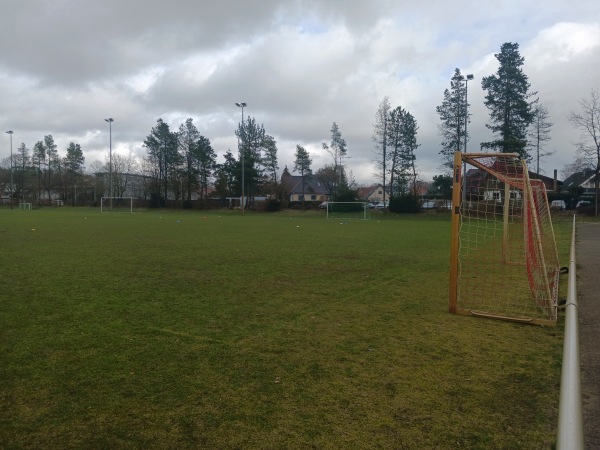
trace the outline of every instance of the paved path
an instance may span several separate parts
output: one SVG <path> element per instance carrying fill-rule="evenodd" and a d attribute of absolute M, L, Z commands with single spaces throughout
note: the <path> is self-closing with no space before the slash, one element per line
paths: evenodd
<path fill-rule="evenodd" d="M 577 239 L 576 250 L 578 289 L 580 346 L 583 406 L 584 432 L 585 449 L 600 449 L 600 346 L 599 342 L 600 332 L 600 223 L 578 223 L 577 228 Z"/>

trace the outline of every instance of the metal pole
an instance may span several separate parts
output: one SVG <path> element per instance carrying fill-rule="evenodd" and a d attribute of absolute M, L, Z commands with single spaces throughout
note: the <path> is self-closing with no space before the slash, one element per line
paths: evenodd
<path fill-rule="evenodd" d="M 14 131 L 10 130 L 6 132 L 6 133 L 10 135 L 10 201 L 11 211 L 13 208 L 13 165 L 12 144 L 12 140 L 13 132 Z"/>
<path fill-rule="evenodd" d="M 244 143 L 245 139 L 242 139 L 242 195 L 242 215 L 244 215 L 245 211 L 245 156 L 245 152 Z M 244 109 L 245 103 L 242 103 L 241 109 L 242 113 L 242 127 L 244 127 Z M 245 133 L 244 131 L 244 135 L 245 137 Z"/>
<path fill-rule="evenodd" d="M 465 126 L 464 147 L 464 153 L 467 153 L 467 137 L 468 111 L 468 81 L 473 80 L 474 76 L 471 74 L 467 74 L 465 80 Z"/>
<path fill-rule="evenodd" d="M 244 153 L 245 155 L 244 146 L 244 140 L 242 136 L 241 156 L 242 170 L 242 180 L 241 184 L 242 194 L 241 205 L 242 215 L 244 215 L 245 205 L 245 187 L 244 189 L 245 181 L 245 162 Z M 235 104 L 242 109 L 242 131 L 244 124 L 244 108 L 248 104 L 244 102 L 240 102 Z"/>
<path fill-rule="evenodd" d="M 472 74 L 468 74 L 465 78 L 465 122 L 464 145 L 464 153 L 467 153 L 467 140 L 468 133 L 467 135 L 468 113 L 468 81 L 474 78 Z M 465 178 L 463 183 L 462 192 L 462 201 L 466 203 L 466 186 L 467 188 L 466 178 Z M 466 177 L 466 163 L 465 161 L 463 164 L 463 177 Z"/>
<path fill-rule="evenodd" d="M 109 158 L 110 184 L 110 196 L 113 197 L 113 193 L 112 172 L 112 121 L 110 121 L 109 124 Z"/>
<path fill-rule="evenodd" d="M 567 301 L 565 308 L 565 319 L 562 368 L 559 407 L 558 429 L 556 446 L 557 450 L 574 449 L 584 449 L 583 417 L 582 408 L 578 319 L 578 310 L 576 276 L 576 255 L 575 251 L 576 239 L 576 223 L 574 215 L 571 241 Z"/>
<path fill-rule="evenodd" d="M 104 120 L 109 123 L 109 189 L 110 205 L 111 210 L 112 208 L 113 187 L 112 178 L 112 123 L 114 120 L 113 118 L 109 118 Z"/>

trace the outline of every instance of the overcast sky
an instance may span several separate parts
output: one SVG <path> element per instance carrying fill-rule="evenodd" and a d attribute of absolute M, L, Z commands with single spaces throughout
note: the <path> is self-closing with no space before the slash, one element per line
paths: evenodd
<path fill-rule="evenodd" d="M 490 114 L 483 104 L 482 78 L 497 72 L 496 54 L 504 42 L 517 42 L 525 61 L 524 70 L 554 124 L 547 148 L 556 152 L 541 165 L 547 175 L 573 161 L 577 133 L 568 122 L 568 113 L 578 109 L 578 101 L 600 87 L 600 5 L 597 0 L 422 0 L 418 1 L 396 0 L 169 0 L 0 0 L 0 123 L 4 130 L 14 130 L 13 151 L 23 142 L 30 149 L 47 134 L 53 135 L 62 156 L 71 140 L 82 145 L 87 166 L 108 156 L 109 128 L 104 119 L 112 116 L 113 152 L 145 156 L 143 141 L 160 117 L 175 131 L 190 116 L 220 157 L 230 148 L 237 155 L 235 131 L 242 114 L 234 102 L 247 102 L 244 114 L 253 116 L 278 142 L 280 171 L 287 165 L 291 171 L 296 144 L 302 145 L 310 152 L 315 170 L 332 159 L 321 150 L 321 142 L 330 142 L 330 127 L 335 121 L 348 145 L 348 168 L 360 184 L 374 181 L 372 132 L 375 112 L 385 95 L 393 107 L 401 106 L 412 113 L 419 124 L 417 165 L 425 181 L 440 172 L 438 117 L 434 108 L 441 103 L 455 68 L 475 76 L 468 88 L 471 117 L 469 151 L 479 151 L 479 143 L 493 138 L 485 126 Z M 9 135 L 0 142 L 0 160 L 10 155 Z"/>

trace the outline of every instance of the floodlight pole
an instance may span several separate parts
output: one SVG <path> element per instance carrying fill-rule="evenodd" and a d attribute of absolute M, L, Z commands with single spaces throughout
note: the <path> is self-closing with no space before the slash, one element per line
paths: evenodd
<path fill-rule="evenodd" d="M 109 123 L 109 191 L 111 210 L 112 208 L 113 187 L 112 178 L 112 122 L 115 120 L 113 118 L 109 118 L 104 120 Z"/>
<path fill-rule="evenodd" d="M 10 135 L 10 201 L 11 211 L 13 208 L 13 165 L 12 144 L 12 140 L 13 132 L 14 131 L 10 130 L 6 132 L 6 133 Z"/>
<path fill-rule="evenodd" d="M 465 80 L 465 126 L 464 147 L 464 153 L 467 153 L 467 134 L 468 114 L 468 81 L 472 81 L 474 77 L 473 74 L 467 74 Z"/>
<path fill-rule="evenodd" d="M 241 153 L 242 175 L 241 185 L 242 193 L 241 205 L 242 215 L 244 215 L 245 205 L 245 191 L 244 193 L 245 176 L 244 145 L 244 135 L 242 138 Z M 240 107 L 242 112 L 242 131 L 244 126 L 244 108 L 248 104 L 244 102 L 235 102 L 236 106 Z M 241 133 L 243 135 L 246 133 Z"/>
<path fill-rule="evenodd" d="M 464 153 L 467 154 L 467 146 L 468 136 L 467 132 L 468 116 L 468 82 L 474 79 L 473 74 L 469 74 L 464 78 L 465 84 L 465 122 L 464 145 Z M 462 197 L 462 201 L 465 202 L 466 200 L 466 185 L 467 187 L 466 178 L 466 162 L 463 162 L 463 176 Z"/>

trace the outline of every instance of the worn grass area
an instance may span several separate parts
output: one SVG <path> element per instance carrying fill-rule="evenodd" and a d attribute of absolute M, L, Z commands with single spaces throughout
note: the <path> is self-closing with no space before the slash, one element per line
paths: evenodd
<path fill-rule="evenodd" d="M 545 328 L 447 314 L 447 301 L 450 221 L 447 215 L 396 217 L 373 214 L 373 221 L 330 221 L 315 213 L 247 214 L 149 211 L 137 214 L 104 214 L 88 209 L 16 211 L 0 210 L 3 272 L 0 282 L 0 448 L 333 448 L 549 448 L 555 438 L 563 327 Z"/>

